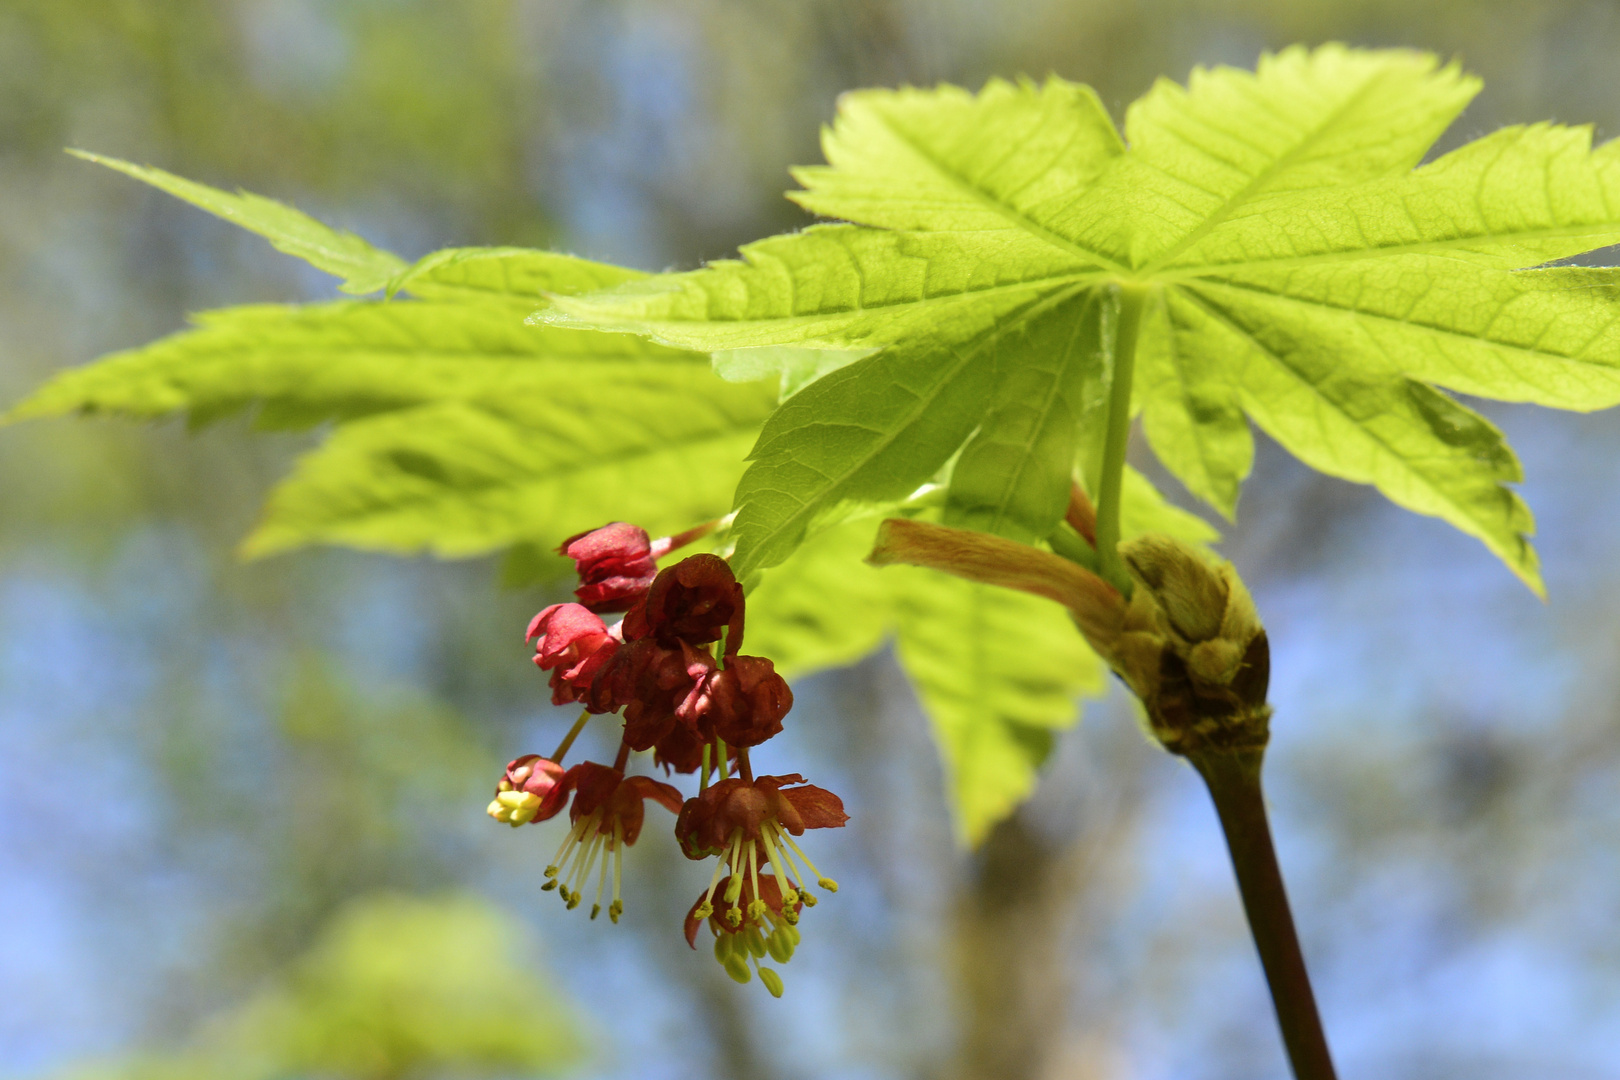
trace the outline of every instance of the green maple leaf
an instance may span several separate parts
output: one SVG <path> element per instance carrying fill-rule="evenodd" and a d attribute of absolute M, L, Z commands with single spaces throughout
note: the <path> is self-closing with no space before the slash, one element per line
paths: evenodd
<path fill-rule="evenodd" d="M 1049 536 L 1061 517 L 1069 471 L 1096 474 L 1097 403 L 1107 390 L 1122 289 L 1143 297 L 1133 396 L 1152 449 L 1191 491 L 1230 517 L 1252 458 L 1250 420 L 1316 470 L 1376 487 L 1400 506 L 1439 517 L 1480 540 L 1539 591 L 1530 512 L 1508 485 L 1520 479 L 1519 465 L 1497 428 L 1445 392 L 1584 410 L 1620 403 L 1620 337 L 1614 269 L 1533 268 L 1620 241 L 1620 148 L 1591 148 L 1589 130 L 1548 125 L 1508 128 L 1416 167 L 1480 84 L 1425 54 L 1324 47 L 1263 57 L 1257 71 L 1196 70 L 1187 89 L 1163 80 L 1128 110 L 1122 141 L 1092 92 L 1069 83 L 990 83 L 978 96 L 949 88 L 848 94 L 824 142 L 829 166 L 798 170 L 803 206 L 859 224 L 821 226 L 744 247 L 741 260 L 558 301 L 540 320 L 640 333 L 671 346 L 701 349 L 789 346 L 881 350 L 819 379 L 785 402 L 765 426 L 737 494 L 738 563 L 744 571 L 784 560 L 815 520 L 839 502 L 891 499 L 932 477 L 955 456 L 947 520 L 1024 540 Z"/>
<path fill-rule="evenodd" d="M 246 411 L 264 429 L 302 428 L 333 421 L 335 429 L 274 492 L 243 552 L 257 557 L 317 542 L 457 558 L 505 548 L 543 551 L 574 532 L 624 517 L 670 532 L 725 513 L 746 452 L 778 396 L 767 386 L 721 382 L 711 372 L 708 354 L 667 348 L 630 336 L 525 325 L 523 320 L 546 295 L 595 290 L 647 276 L 639 272 L 554 253 L 512 248 L 451 249 L 408 263 L 267 198 L 219 191 L 157 170 L 83 154 L 269 238 L 276 247 L 346 280 L 345 290 L 411 298 L 229 308 L 197 315 L 195 328 L 60 374 L 10 411 L 9 421 L 83 413 L 156 420 L 183 415 L 193 427 Z"/>

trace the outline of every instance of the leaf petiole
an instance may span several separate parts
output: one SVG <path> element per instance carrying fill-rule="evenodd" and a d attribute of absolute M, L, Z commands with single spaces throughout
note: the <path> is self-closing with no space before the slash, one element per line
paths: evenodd
<path fill-rule="evenodd" d="M 1120 518 L 1125 457 L 1131 421 L 1131 402 L 1136 343 L 1149 286 L 1123 282 L 1118 288 L 1118 324 L 1115 337 L 1114 361 L 1110 383 L 1108 419 L 1096 515 L 1096 541 L 1101 576 L 1129 597 L 1131 582 L 1117 550 L 1121 535 Z"/>

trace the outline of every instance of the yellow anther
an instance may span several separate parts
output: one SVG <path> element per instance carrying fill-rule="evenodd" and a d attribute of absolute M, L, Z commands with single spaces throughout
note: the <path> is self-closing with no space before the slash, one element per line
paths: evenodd
<path fill-rule="evenodd" d="M 579 905 L 581 897 L 579 893 L 576 891 L 571 893 L 567 901 L 567 909 L 572 910 Z"/>
<path fill-rule="evenodd" d="M 766 947 L 771 957 L 778 962 L 785 963 L 791 959 L 795 946 L 788 936 L 783 931 L 788 927 L 782 927 L 770 935 L 765 941 Z"/>
<path fill-rule="evenodd" d="M 554 880 L 548 880 L 545 884 L 541 886 L 541 891 L 551 891 L 557 888 L 558 883 Z"/>
<path fill-rule="evenodd" d="M 828 878 L 822 877 L 818 879 L 818 884 L 823 888 L 832 893 L 837 893 L 839 886 L 835 880 Z"/>
<path fill-rule="evenodd" d="M 590 918 L 593 922 L 597 918 L 601 911 L 601 905 L 599 904 L 594 904 L 591 913 Z"/>
<path fill-rule="evenodd" d="M 795 906 L 799 901 L 799 895 L 797 891 L 791 888 L 787 888 L 782 895 L 783 904 L 785 909 Z"/>
<path fill-rule="evenodd" d="M 747 908 L 748 918 L 752 921 L 756 922 L 763 919 L 768 909 L 768 905 L 762 900 L 756 898 L 755 900 L 751 901 Z"/>
<path fill-rule="evenodd" d="M 734 874 L 731 879 L 724 894 L 724 901 L 730 904 L 736 904 L 740 897 L 743 885 L 744 879 L 739 875 Z"/>
<path fill-rule="evenodd" d="M 774 997 L 779 998 L 783 996 L 784 988 L 781 978 L 773 969 L 761 966 L 759 972 L 761 982 Z"/>
<path fill-rule="evenodd" d="M 732 952 L 732 934 L 721 933 L 716 936 L 714 943 L 714 956 L 722 964 L 726 963 Z"/>
<path fill-rule="evenodd" d="M 740 943 L 746 948 L 747 952 L 757 958 L 766 955 L 767 949 L 766 943 L 757 928 L 751 928 L 737 934 Z"/>
<path fill-rule="evenodd" d="M 784 922 L 790 925 L 796 925 L 800 917 L 797 911 L 784 910 L 782 917 Z"/>
<path fill-rule="evenodd" d="M 617 924 L 623 911 L 623 905 L 621 900 L 614 900 L 610 905 L 608 911 L 611 922 Z"/>
<path fill-rule="evenodd" d="M 739 907 L 733 906 L 726 911 L 724 916 L 725 920 L 730 926 L 735 927 L 740 926 L 742 919 L 742 914 Z"/>
<path fill-rule="evenodd" d="M 800 898 L 805 907 L 814 907 L 819 902 L 815 895 L 806 889 L 800 889 Z"/>
<path fill-rule="evenodd" d="M 694 917 L 700 920 L 708 918 L 713 914 L 714 908 L 710 902 L 704 901 L 694 911 Z"/>
<path fill-rule="evenodd" d="M 486 812 L 489 816 L 498 821 L 505 821 L 506 811 L 501 805 L 498 800 L 493 800 L 486 809 Z"/>
<path fill-rule="evenodd" d="M 537 796 L 527 792 L 509 791 L 504 791 L 497 795 L 495 801 L 501 805 L 510 809 L 515 810 L 530 804 L 538 804 L 539 800 Z"/>
<path fill-rule="evenodd" d="M 559 867 L 555 865 L 548 865 L 544 871 L 544 876 L 549 879 L 556 878 L 559 872 Z"/>
<path fill-rule="evenodd" d="M 723 961 L 726 972 L 732 979 L 740 984 L 747 984 L 751 979 L 751 971 L 745 958 L 733 952 Z"/>

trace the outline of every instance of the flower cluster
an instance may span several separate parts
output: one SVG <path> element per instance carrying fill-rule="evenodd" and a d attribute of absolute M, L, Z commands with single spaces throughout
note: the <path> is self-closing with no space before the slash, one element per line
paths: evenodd
<path fill-rule="evenodd" d="M 536 665 L 549 673 L 552 703 L 583 705 L 579 720 L 549 759 L 531 754 L 512 760 L 498 784 L 488 815 L 514 827 L 547 820 L 567 809 L 571 828 L 546 870 L 547 885 L 574 909 L 596 875 L 592 919 L 600 914 L 612 863 L 609 918 L 619 921 L 622 851 L 640 836 L 649 799 L 677 814 L 675 835 L 688 859 L 716 861 L 708 887 L 687 915 L 686 936 L 692 946 L 705 920 L 715 937 L 715 956 L 733 979 L 748 983 L 755 970 L 773 996 L 783 993 L 779 974 L 759 962 L 767 956 L 785 964 L 799 943 L 799 913 L 817 902 L 806 881 L 833 893 L 837 884 L 820 873 L 794 840 L 807 829 L 841 827 L 848 820 L 839 797 L 794 775 L 753 777 L 748 751 L 780 732 L 794 698 L 770 659 L 742 654 L 746 599 L 728 563 L 718 555 L 697 553 L 659 571 L 656 561 L 710 527 L 655 541 L 636 525 L 613 523 L 569 539 L 559 550 L 575 561 L 581 583 L 574 602 L 552 605 L 536 615 L 528 627 Z M 561 760 L 591 715 L 621 714 L 624 727 L 613 766 L 587 762 L 564 770 Z M 698 774 L 698 795 L 687 799 L 671 784 L 625 773 L 631 751 L 648 751 L 665 773 Z M 610 626 L 601 615 L 620 612 L 624 618 Z"/>

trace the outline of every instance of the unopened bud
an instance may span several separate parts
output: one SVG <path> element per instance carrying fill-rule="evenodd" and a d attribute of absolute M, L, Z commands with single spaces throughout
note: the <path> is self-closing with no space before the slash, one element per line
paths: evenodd
<path fill-rule="evenodd" d="M 1268 738 L 1271 707 L 1265 702 L 1270 670 L 1267 637 L 1248 591 L 1230 563 L 1217 562 L 1197 548 L 1166 536 L 1150 533 L 1119 546 L 1135 584 L 1110 661 L 1143 702 L 1153 734 L 1168 751 L 1190 755 L 1203 750 L 1263 747 Z"/>

